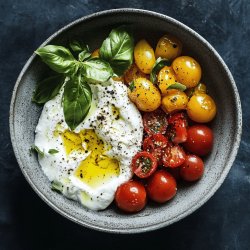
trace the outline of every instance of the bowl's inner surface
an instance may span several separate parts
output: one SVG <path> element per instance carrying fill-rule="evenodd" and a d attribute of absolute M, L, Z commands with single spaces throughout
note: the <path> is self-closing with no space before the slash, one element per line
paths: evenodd
<path fill-rule="evenodd" d="M 236 109 L 237 103 L 229 76 L 216 56 L 211 51 L 209 47 L 193 33 L 184 29 L 181 25 L 169 19 L 152 14 L 120 11 L 120 12 L 101 15 L 79 22 L 55 36 L 48 44 L 65 45 L 73 37 L 79 38 L 86 43 L 93 49 L 100 47 L 101 43 L 109 33 L 111 29 L 125 23 L 130 24 L 134 32 L 135 42 L 140 38 L 146 38 L 154 48 L 157 40 L 166 33 L 170 33 L 178 37 L 183 43 L 185 54 L 193 56 L 200 62 L 203 72 L 202 81 L 207 84 L 208 90 L 215 100 L 217 105 L 218 111 L 216 118 L 211 125 L 214 132 L 214 147 L 212 152 L 205 160 L 205 173 L 203 178 L 198 182 L 188 186 L 179 187 L 177 195 L 172 201 L 160 206 L 150 203 L 144 210 L 137 214 L 131 215 L 119 213 L 113 205 L 104 211 L 98 212 L 87 210 L 76 202 L 67 199 L 51 190 L 49 181 L 43 173 L 34 154 L 30 154 L 29 150 L 34 141 L 34 131 L 40 115 L 41 108 L 31 102 L 31 96 L 37 82 L 45 77 L 48 72 L 47 68 L 36 56 L 21 78 L 17 91 L 13 107 L 12 142 L 21 168 L 35 190 L 39 190 L 39 194 L 53 207 L 71 219 L 81 224 L 94 228 L 106 231 L 127 232 L 137 232 L 160 227 L 171 223 L 183 217 L 203 203 L 212 195 L 211 191 L 217 185 L 219 186 L 225 176 L 224 169 L 227 173 L 229 169 L 225 169 L 236 139 L 237 115 Z"/>

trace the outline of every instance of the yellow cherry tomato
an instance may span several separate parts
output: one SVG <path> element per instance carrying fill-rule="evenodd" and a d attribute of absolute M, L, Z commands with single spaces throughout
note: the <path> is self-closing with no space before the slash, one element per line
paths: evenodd
<path fill-rule="evenodd" d="M 188 88 L 185 92 L 187 94 L 188 98 L 190 98 L 195 94 L 200 93 L 204 93 L 205 95 L 207 91 L 206 89 L 206 85 L 202 83 L 199 83 L 196 87 L 192 88 Z"/>
<path fill-rule="evenodd" d="M 196 122 L 203 123 L 209 122 L 215 117 L 216 113 L 216 105 L 213 99 L 208 95 L 204 93 L 195 93 L 190 99 L 187 106 L 187 113 L 190 118 L 194 121 Z"/>
<path fill-rule="evenodd" d="M 134 80 L 134 82 L 129 86 L 129 90 L 128 94 L 131 101 L 135 103 L 139 110 L 146 112 L 150 112 L 156 110 L 161 104 L 161 96 L 159 91 L 154 84 L 147 79 L 145 78 L 138 78 Z"/>
<path fill-rule="evenodd" d="M 175 111 L 186 109 L 188 103 L 188 99 L 187 95 L 184 92 L 174 89 L 170 90 L 168 90 L 166 95 L 163 97 L 161 106 L 163 110 L 167 113 L 171 113 Z"/>
<path fill-rule="evenodd" d="M 202 93 L 206 94 L 207 91 L 206 86 L 205 84 L 201 83 L 200 83 L 195 87 L 194 92 L 195 93 Z"/>
<path fill-rule="evenodd" d="M 153 67 L 155 63 L 155 56 L 153 48 L 152 48 L 146 40 L 140 40 L 136 45 L 134 49 L 134 54 L 135 62 L 138 67 L 143 73 L 147 74 L 151 73 Z"/>
<path fill-rule="evenodd" d="M 202 74 L 201 68 L 199 64 L 196 60 L 191 57 L 187 56 L 181 56 L 179 57 L 178 57 L 173 61 L 172 66 L 175 73 L 178 81 L 183 84 L 187 87 L 189 88 L 194 87 L 198 84 L 201 78 L 201 72 Z"/>
<path fill-rule="evenodd" d="M 160 57 L 165 58 L 171 60 L 175 59 L 175 58 L 181 54 L 182 50 L 182 43 L 175 37 L 171 35 L 167 34 L 160 38 L 160 39 L 157 44 L 156 48 L 155 53 L 156 58 Z"/>
<path fill-rule="evenodd" d="M 97 49 L 93 51 L 91 55 L 92 58 L 97 58 L 95 57 L 99 58 L 99 49 Z"/>
<path fill-rule="evenodd" d="M 136 64 L 132 64 L 129 69 L 125 72 L 124 77 L 124 79 L 127 84 L 138 78 L 143 77 L 143 78 L 147 78 L 148 76 L 142 72 L 140 70 L 137 66 Z"/>
<path fill-rule="evenodd" d="M 159 71 L 157 79 L 158 83 L 158 86 L 163 96 L 167 94 L 168 90 L 167 90 L 169 86 L 176 83 L 177 81 L 175 74 L 172 68 L 173 67 L 165 66 Z"/>

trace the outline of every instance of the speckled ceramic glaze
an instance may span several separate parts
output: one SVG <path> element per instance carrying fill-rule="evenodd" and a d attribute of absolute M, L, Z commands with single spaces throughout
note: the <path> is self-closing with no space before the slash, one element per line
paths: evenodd
<path fill-rule="evenodd" d="M 13 93 L 10 110 L 10 126 L 11 138 L 16 157 L 23 173 L 30 184 L 40 197 L 55 210 L 67 218 L 84 226 L 101 231 L 120 233 L 137 233 L 157 229 L 171 224 L 185 217 L 197 209 L 209 199 L 221 185 L 230 169 L 236 156 L 240 141 L 242 125 L 242 118 L 240 101 L 236 85 L 230 72 L 221 58 L 208 42 L 195 32 L 183 24 L 169 17 L 148 11 L 131 9 L 120 9 L 101 12 L 79 19 L 58 31 L 45 41 L 41 46 L 48 44 L 66 45 L 69 39 L 76 36 L 90 45 L 91 49 L 98 48 L 103 40 L 109 33 L 111 29 L 125 23 L 130 24 L 134 30 L 135 38 L 146 38 L 154 47 L 157 41 L 164 33 L 170 33 L 178 37 L 183 42 L 184 54 L 191 55 L 200 62 L 203 72 L 203 81 L 207 84 L 208 90 L 215 100 L 218 110 L 216 118 L 211 125 L 215 135 L 213 151 L 205 160 L 205 174 L 201 180 L 191 185 L 179 187 L 177 196 L 171 201 L 163 205 L 155 205 L 150 203 L 143 211 L 131 215 L 123 214 L 116 210 L 114 205 L 103 211 L 98 212 L 87 210 L 78 203 L 67 199 L 61 195 L 51 191 L 49 181 L 40 168 L 35 154 L 30 155 L 29 150 L 34 141 L 34 131 L 40 115 L 41 108 L 31 102 L 31 96 L 37 82 L 45 77 L 48 72 L 47 68 L 34 53 L 24 67 L 17 80 Z"/>

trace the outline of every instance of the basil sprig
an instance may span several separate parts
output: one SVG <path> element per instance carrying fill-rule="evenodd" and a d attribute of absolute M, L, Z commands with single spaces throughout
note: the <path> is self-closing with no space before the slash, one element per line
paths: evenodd
<path fill-rule="evenodd" d="M 125 26 L 121 26 L 117 28 L 112 30 L 108 37 L 104 40 L 100 49 L 100 57 L 104 60 L 108 62 L 111 66 L 113 70 L 116 75 L 121 76 L 128 68 L 133 62 L 134 40 L 131 34 L 126 30 Z"/>
<path fill-rule="evenodd" d="M 161 58 L 160 56 L 156 61 L 151 72 L 150 77 L 150 81 L 155 84 L 157 79 L 157 75 L 161 69 L 165 66 L 170 66 L 171 64 L 169 60 Z"/>
<path fill-rule="evenodd" d="M 33 95 L 33 101 L 41 105 L 55 97 L 63 86 L 64 88 L 62 99 L 63 109 L 65 120 L 70 129 L 73 130 L 82 122 L 87 115 L 91 105 L 92 95 L 89 83 L 100 83 L 105 82 L 111 78 L 114 74 L 120 75 L 133 63 L 133 58 L 134 40 L 130 33 L 126 31 L 125 27 L 122 26 L 116 29 L 113 29 L 100 48 L 100 58 L 91 58 L 91 54 L 88 46 L 81 42 L 77 41 L 73 41 L 69 44 L 70 50 L 62 46 L 52 45 L 48 45 L 38 49 L 34 52 L 41 57 L 42 61 L 48 65 L 53 70 L 60 74 L 45 79 L 39 83 Z M 66 81 L 65 79 L 70 79 Z"/>

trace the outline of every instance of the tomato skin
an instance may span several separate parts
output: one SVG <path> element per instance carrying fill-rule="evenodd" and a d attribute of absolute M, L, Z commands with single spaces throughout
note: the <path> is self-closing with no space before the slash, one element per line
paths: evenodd
<path fill-rule="evenodd" d="M 168 125 L 169 123 L 168 130 L 168 135 L 172 142 L 176 144 L 182 143 L 186 141 L 187 139 L 187 120 L 185 115 L 182 111 L 181 113 L 176 113 L 172 115 L 168 118 Z"/>
<path fill-rule="evenodd" d="M 162 152 L 168 145 L 168 140 L 166 137 L 159 133 L 157 133 L 145 138 L 143 142 L 143 150 L 148 152 L 155 156 L 155 157 L 157 160 L 158 165 L 161 165 L 162 163 Z"/>
<path fill-rule="evenodd" d="M 183 164 L 186 158 L 186 155 L 184 150 L 178 145 L 169 145 L 163 152 L 162 160 L 165 167 L 168 167 L 173 168 L 178 167 Z"/>
<path fill-rule="evenodd" d="M 183 180 L 188 181 L 195 181 L 199 180 L 202 176 L 204 172 L 204 164 L 201 158 L 195 155 L 187 155 L 186 159 L 184 163 L 180 168 L 180 175 Z"/>
<path fill-rule="evenodd" d="M 167 168 L 167 170 L 175 179 L 177 183 L 181 178 L 180 173 L 180 167 L 175 167 L 177 168 Z"/>
<path fill-rule="evenodd" d="M 115 201 L 117 206 L 122 210 L 126 212 L 131 212 L 129 213 L 137 212 L 141 210 L 145 207 L 146 203 L 146 192 L 145 188 L 140 182 L 132 180 L 131 180 L 127 182 L 118 187 L 118 188 L 115 194 Z"/>
<path fill-rule="evenodd" d="M 204 156 L 211 152 L 213 145 L 213 133 L 211 129 L 208 126 L 199 124 L 201 125 L 196 125 L 190 126 L 187 130 L 187 140 L 183 145 L 186 150 L 199 156 Z"/>
<path fill-rule="evenodd" d="M 130 84 L 128 90 L 128 95 L 131 101 L 134 102 L 138 109 L 145 112 L 151 112 L 157 109 L 161 104 L 161 96 L 160 92 L 154 84 L 146 78 L 138 77 L 140 78 L 136 78 L 133 82 L 133 84 Z"/>
<path fill-rule="evenodd" d="M 196 122 L 202 123 L 206 123 L 209 122 L 214 119 L 215 116 L 217 111 L 216 105 L 212 97 L 204 93 L 199 92 L 195 92 L 195 93 L 190 99 L 187 105 L 187 113 L 190 118 L 191 119 Z"/>
<path fill-rule="evenodd" d="M 177 187 L 176 182 L 173 176 L 169 173 L 163 170 L 158 170 L 150 177 L 147 186 L 147 192 L 150 199 L 154 201 L 159 203 L 163 203 L 173 198 L 175 195 L 177 191 Z"/>
<path fill-rule="evenodd" d="M 172 66 L 175 73 L 178 81 L 183 84 L 188 88 L 195 87 L 199 82 L 201 78 L 202 72 L 201 68 L 199 64 L 194 58 L 187 56 L 179 56 L 181 57 L 177 57 L 172 63 Z"/>
<path fill-rule="evenodd" d="M 138 153 L 133 157 L 132 162 L 132 169 L 135 175 L 139 177 L 140 178 L 146 178 L 148 177 L 156 170 L 157 166 L 157 160 L 154 155 L 148 152 L 144 151 Z"/>
<path fill-rule="evenodd" d="M 146 134 L 150 135 L 158 133 L 165 134 L 166 132 L 167 126 L 168 124 L 166 114 L 161 110 L 159 109 L 155 110 L 156 111 L 145 113 L 143 116 L 143 122 L 144 130 L 148 133 Z"/>

